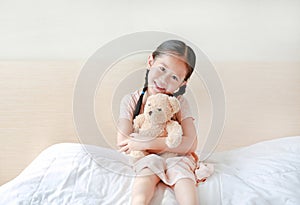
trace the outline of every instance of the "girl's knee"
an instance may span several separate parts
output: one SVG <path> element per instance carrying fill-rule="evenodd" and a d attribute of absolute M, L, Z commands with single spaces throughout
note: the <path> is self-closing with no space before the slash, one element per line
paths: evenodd
<path fill-rule="evenodd" d="M 147 176 L 154 175 L 154 172 L 149 168 L 143 168 L 142 170 L 138 172 L 138 176 Z"/>
<path fill-rule="evenodd" d="M 174 189 L 177 200 L 178 201 L 180 205 L 183 204 L 187 204 L 196 205 L 198 201 L 198 197 L 195 183 L 192 179 L 188 178 L 181 178 L 183 179 L 179 179 L 175 184 L 173 188 Z M 185 194 L 183 195 L 182 193 L 184 192 Z"/>
<path fill-rule="evenodd" d="M 141 178 L 148 179 L 154 182 L 158 182 L 160 180 L 158 176 L 150 169 L 148 168 L 144 168 L 144 169 L 140 171 L 137 175 L 138 178 Z"/>
<path fill-rule="evenodd" d="M 195 180 L 190 179 L 192 178 L 181 178 L 183 179 L 179 179 L 175 184 L 176 185 L 177 183 L 177 185 L 181 184 L 195 186 L 196 188 L 196 185 Z"/>
<path fill-rule="evenodd" d="M 146 205 L 148 201 L 147 198 L 147 196 L 145 195 L 139 195 L 137 196 L 133 196 L 131 201 L 131 205 L 144 205 L 144 204 Z"/>
<path fill-rule="evenodd" d="M 148 204 L 150 201 L 155 191 L 155 188 L 160 179 L 152 172 L 152 176 L 151 174 L 150 176 L 151 172 L 148 171 L 150 170 L 145 170 L 140 173 L 143 174 L 135 178 L 133 187 L 132 198 L 132 205 L 138 204 L 139 205 Z M 147 175 L 144 175 L 146 171 Z"/>

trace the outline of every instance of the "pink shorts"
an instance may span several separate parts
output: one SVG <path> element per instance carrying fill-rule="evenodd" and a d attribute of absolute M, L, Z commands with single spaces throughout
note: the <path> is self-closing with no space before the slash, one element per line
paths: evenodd
<path fill-rule="evenodd" d="M 191 156 L 189 155 L 172 157 L 170 158 L 166 158 L 166 159 L 156 154 L 150 154 L 137 161 L 134 165 L 134 168 L 137 174 L 142 170 L 146 168 L 148 168 L 154 173 L 166 184 L 170 186 L 174 185 L 178 180 L 185 178 L 191 179 L 196 185 L 196 179 L 195 174 L 196 164 L 195 159 Z"/>

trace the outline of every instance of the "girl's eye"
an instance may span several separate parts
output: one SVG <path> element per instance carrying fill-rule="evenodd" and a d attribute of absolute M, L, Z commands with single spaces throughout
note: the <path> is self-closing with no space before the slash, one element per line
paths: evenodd
<path fill-rule="evenodd" d="M 178 81 L 178 80 L 177 76 L 172 76 L 172 79 Z"/>
<path fill-rule="evenodd" d="M 163 67 L 159 67 L 161 71 L 165 71 L 166 69 Z"/>

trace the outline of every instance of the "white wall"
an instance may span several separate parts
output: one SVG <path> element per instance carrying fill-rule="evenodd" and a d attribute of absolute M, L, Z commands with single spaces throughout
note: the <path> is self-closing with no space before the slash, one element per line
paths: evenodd
<path fill-rule="evenodd" d="M 124 34 L 147 30 L 154 30 L 174 33 L 188 39 L 198 45 L 212 60 L 257 61 L 300 61 L 300 0 L 253 0 L 245 1 L 238 0 L 182 1 L 167 1 L 153 0 L 149 1 L 133 0 L 122 1 L 102 0 L 50 0 L 46 1 L 36 0 L 19 1 L 13 0 L 0 0 L 0 59 L 86 59 L 102 45 Z"/>

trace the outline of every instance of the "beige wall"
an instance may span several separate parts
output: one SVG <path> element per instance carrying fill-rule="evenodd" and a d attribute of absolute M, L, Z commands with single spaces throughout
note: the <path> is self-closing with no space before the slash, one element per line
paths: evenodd
<path fill-rule="evenodd" d="M 0 94 L 1 98 L 0 105 L 0 140 L 1 144 L 0 159 L 0 184 L 12 179 L 19 173 L 44 149 L 53 144 L 63 142 L 78 142 L 72 115 L 72 99 L 75 83 L 84 61 L 0 61 Z M 300 135 L 300 63 L 296 63 L 222 62 L 215 62 L 216 69 L 223 83 L 226 97 L 226 121 L 223 134 L 217 150 L 225 150 L 247 145 L 263 140 L 295 135 Z M 113 109 L 106 109 L 105 104 L 110 105 L 112 96 L 110 91 L 106 89 L 99 89 L 96 96 L 96 108 L 96 114 L 99 125 L 111 146 L 115 146 L 115 128 L 111 113 L 117 113 L 118 102 L 114 101 Z M 200 125 L 199 136 L 199 146 L 203 143 L 210 128 L 211 116 L 211 105 L 208 93 L 200 80 L 192 79 L 190 83 L 191 89 L 199 90 L 198 99 L 200 115 L 196 125 Z M 110 73 L 103 81 L 103 85 L 108 84 L 117 86 L 117 82 L 124 77 L 124 72 Z M 130 59 L 125 60 L 115 65 L 115 69 L 122 67 L 125 71 L 134 65 L 143 66 L 144 61 L 134 62 Z M 136 87 L 143 80 L 137 80 Z M 108 101 L 104 101 L 100 96 L 104 97 Z"/>

